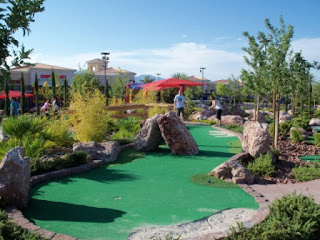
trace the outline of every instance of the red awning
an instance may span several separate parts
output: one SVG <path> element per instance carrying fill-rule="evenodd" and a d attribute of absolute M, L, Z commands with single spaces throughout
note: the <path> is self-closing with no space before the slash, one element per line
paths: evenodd
<path fill-rule="evenodd" d="M 141 87 L 145 88 L 148 90 L 159 90 L 163 88 L 180 87 L 189 87 L 198 86 L 202 86 L 205 84 L 201 83 L 192 81 L 173 78 L 169 78 L 167 79 L 161 80 L 154 82 L 141 85 Z"/>
<path fill-rule="evenodd" d="M 18 91 L 9 90 L 9 97 L 18 98 L 22 97 L 21 96 L 21 93 L 22 92 Z M 6 97 L 5 93 L 3 90 L 0 95 L 0 99 L 5 99 Z M 28 98 L 33 97 L 34 95 L 29 93 L 25 93 L 25 97 Z"/>

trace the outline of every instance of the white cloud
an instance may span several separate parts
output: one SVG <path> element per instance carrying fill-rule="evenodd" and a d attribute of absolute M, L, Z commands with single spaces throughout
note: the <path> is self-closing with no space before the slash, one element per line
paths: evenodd
<path fill-rule="evenodd" d="M 297 52 L 302 51 L 302 55 L 309 61 L 316 61 L 320 62 L 320 38 L 301 38 L 303 39 L 299 39 L 292 42 L 292 47 L 295 52 Z"/>
<path fill-rule="evenodd" d="M 236 76 L 240 74 L 241 69 L 245 67 L 243 59 L 243 53 L 222 50 L 208 47 L 207 45 L 190 42 L 176 44 L 169 48 L 139 49 L 128 51 L 111 51 L 110 58 L 110 62 L 109 66 L 118 67 L 141 74 L 152 74 L 161 73 L 161 77 L 169 77 L 176 72 L 183 72 L 189 75 L 195 75 L 200 76 L 200 67 L 206 67 L 205 74 L 205 78 L 212 80 L 223 79 L 230 77 L 232 73 Z M 71 56 L 51 56 L 38 53 L 32 55 L 33 62 L 40 62 L 59 66 L 75 68 L 78 69 L 79 63 L 82 68 L 86 61 L 100 57 L 100 52 L 90 52 L 86 53 L 82 53 Z"/>

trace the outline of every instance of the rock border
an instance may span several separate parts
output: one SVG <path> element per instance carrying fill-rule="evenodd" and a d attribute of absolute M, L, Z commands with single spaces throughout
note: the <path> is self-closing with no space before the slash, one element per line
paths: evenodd
<path fill-rule="evenodd" d="M 78 166 L 54 171 L 38 175 L 31 177 L 30 181 L 30 185 L 32 186 L 41 182 L 63 177 L 69 176 L 81 173 L 86 172 L 92 169 L 97 168 L 106 163 L 115 161 L 117 158 L 119 153 L 124 150 L 132 147 L 135 145 L 132 143 L 126 145 L 120 146 L 120 152 L 111 150 L 110 157 L 106 160 L 93 160 L 92 162 Z M 55 232 L 43 229 L 31 222 L 26 218 L 24 216 L 22 212 L 15 206 L 8 206 L 5 210 L 8 215 L 9 219 L 10 219 L 19 226 L 27 230 L 39 235 L 44 238 L 54 240 L 76 240 L 78 239 L 64 234 L 60 234 Z"/>
<path fill-rule="evenodd" d="M 31 222 L 23 216 L 22 212 L 14 206 L 8 206 L 5 210 L 11 220 L 19 226 L 27 230 L 35 233 L 40 235 L 41 237 L 53 240 L 77 240 L 79 239 L 66 235 L 57 233 L 43 229 Z M 269 207 L 270 201 L 266 197 L 260 193 L 256 191 L 247 184 L 238 184 L 242 189 L 252 196 L 260 206 L 256 213 L 248 220 L 243 223 L 244 227 L 248 229 L 262 222 L 270 214 Z M 46 181 L 53 179 L 72 175 L 80 173 L 85 172 L 98 167 L 105 163 L 101 160 L 94 160 L 90 163 L 71 168 L 59 170 L 38 175 L 32 177 L 30 181 L 31 186 L 32 186 L 41 182 Z M 229 229 L 228 231 L 220 231 L 200 236 L 195 239 L 199 240 L 220 239 L 227 237 L 230 233 Z M 233 131 L 216 126 L 211 126 L 214 128 L 222 131 L 228 134 L 238 137 L 241 142 L 243 138 L 242 134 L 233 132 Z M 124 145 L 120 147 L 120 152 L 126 149 L 134 147 L 134 143 L 129 143 L 131 144 Z M 209 126 L 208 124 L 189 122 L 185 122 L 186 124 L 195 125 L 205 125 Z M 236 159 L 244 154 L 242 153 L 234 155 L 230 158 Z M 111 154 L 111 158 L 116 158 L 110 161 L 115 161 L 117 156 Z M 192 240 L 196 238 L 194 238 L 181 238 L 187 240 Z M 219 212 L 223 212 L 223 210 Z"/>

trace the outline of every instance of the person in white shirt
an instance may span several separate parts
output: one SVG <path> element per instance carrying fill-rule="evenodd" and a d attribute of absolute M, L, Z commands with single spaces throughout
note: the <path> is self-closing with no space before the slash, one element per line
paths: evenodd
<path fill-rule="evenodd" d="M 223 108 L 219 101 L 214 98 L 216 97 L 212 96 L 211 95 L 210 99 L 212 102 L 212 106 L 208 109 L 217 109 L 217 114 L 216 116 L 218 120 L 217 125 L 217 126 L 221 126 L 221 113 L 222 115 Z"/>
<path fill-rule="evenodd" d="M 187 104 L 184 96 L 181 89 L 179 89 L 179 91 L 178 95 L 175 96 L 174 101 L 174 109 L 177 110 L 177 114 L 183 122 L 184 110 L 184 105 L 185 103 L 187 107 Z"/>

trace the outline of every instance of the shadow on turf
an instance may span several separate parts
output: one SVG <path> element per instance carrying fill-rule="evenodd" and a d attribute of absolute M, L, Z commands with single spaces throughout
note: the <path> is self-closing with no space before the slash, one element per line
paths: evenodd
<path fill-rule="evenodd" d="M 78 222 L 85 222 L 108 223 L 113 222 L 116 218 L 120 217 L 127 212 L 108 208 L 101 208 L 89 206 L 60 202 L 51 201 L 35 199 L 32 199 L 29 204 L 30 209 L 36 209 L 36 211 L 32 211 L 32 219 L 39 220 L 65 221 Z M 28 211 L 26 211 L 24 215 L 28 216 Z"/>

